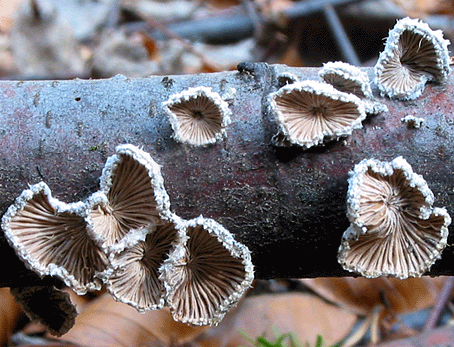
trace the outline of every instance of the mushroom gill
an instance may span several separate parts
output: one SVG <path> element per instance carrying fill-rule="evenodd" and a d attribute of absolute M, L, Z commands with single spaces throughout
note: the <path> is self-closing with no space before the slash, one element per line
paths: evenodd
<path fill-rule="evenodd" d="M 85 217 L 86 212 L 84 203 L 80 202 L 71 204 L 64 203 L 52 198 L 50 190 L 46 184 L 42 182 L 31 186 L 20 195 L 2 218 L 2 227 L 8 240 L 15 250 L 19 257 L 25 261 L 29 268 L 41 275 L 59 276 L 65 283 L 79 294 L 85 294 L 87 290 L 96 290 L 101 288 L 101 281 L 94 277 L 105 270 L 108 264 L 108 258 L 95 243 L 92 238 Z"/>
<path fill-rule="evenodd" d="M 168 116 L 174 131 L 174 137 L 177 141 L 190 144 L 196 146 L 201 146 L 214 143 L 225 135 L 225 128 L 230 122 L 230 111 L 226 102 L 216 93 L 205 87 L 197 87 L 188 89 L 178 94 L 172 95 L 169 100 L 163 104 Z"/>
<path fill-rule="evenodd" d="M 329 84 L 313 81 L 303 81 L 294 83 L 283 87 L 274 93 L 270 94 L 269 99 L 271 109 L 274 114 L 281 133 L 288 139 L 290 143 L 309 148 L 313 146 L 322 144 L 325 139 L 334 139 L 351 134 L 353 130 L 363 127 L 361 123 L 366 117 L 365 109 L 363 104 L 358 97 L 348 93 L 344 93 L 335 89 Z"/>
<path fill-rule="evenodd" d="M 201 217 L 186 222 L 187 236 L 183 243 L 178 244 L 165 262 L 161 269 L 161 274 L 167 293 L 165 298 L 175 320 L 196 325 L 217 325 L 229 309 L 235 305 L 252 283 L 253 277 L 253 267 L 251 262 L 249 250 L 243 245 L 235 241 L 229 232 L 220 225 L 211 220 Z"/>
<path fill-rule="evenodd" d="M 373 277 L 391 275 L 400 278 L 420 276 L 431 267 L 446 246 L 448 232 L 447 228 L 451 221 L 450 217 L 445 209 L 432 207 L 433 195 L 423 178 L 413 172 L 409 164 L 403 158 L 399 157 L 388 163 L 383 163 L 372 159 L 363 161 L 356 166 L 349 181 L 348 204 L 348 214 L 351 224 L 344 234 L 339 251 L 339 261 L 345 269 L 360 273 L 366 277 Z"/>
<path fill-rule="evenodd" d="M 110 256 L 111 263 L 114 270 L 111 275 L 107 278 L 106 283 L 108 292 L 118 301 L 129 304 L 134 307 L 140 312 L 152 309 L 160 309 L 164 306 L 165 289 L 163 284 L 159 278 L 159 269 L 169 254 L 171 249 L 178 240 L 178 231 L 174 222 L 170 221 L 156 226 L 152 225 L 148 225 L 145 239 L 140 241 L 133 245 L 126 248 L 119 252 L 112 253 Z"/>
<path fill-rule="evenodd" d="M 357 67 L 344 62 L 328 62 L 323 64 L 323 68 L 319 71 L 319 75 L 324 82 L 328 83 L 338 90 L 344 92 L 353 94 L 360 98 L 372 98 L 372 92 L 369 80 L 367 74 Z"/>
<path fill-rule="evenodd" d="M 450 71 L 450 63 L 449 52 L 447 47 L 450 42 L 444 39 L 441 31 L 432 31 L 427 24 L 416 19 L 404 18 L 396 23 L 395 27 L 391 30 L 387 39 L 384 51 L 381 53 L 374 69 L 376 77 L 376 83 L 383 94 L 400 99 L 414 99 L 421 95 L 427 81 L 445 82 Z"/>
<path fill-rule="evenodd" d="M 161 219 L 161 214 L 166 214 L 169 208 L 169 199 L 164 187 L 159 165 L 155 163 L 149 154 L 132 145 L 121 145 L 116 148 L 117 154 L 110 157 L 107 161 L 101 177 L 101 190 L 93 195 L 89 200 L 90 209 L 89 216 L 95 233 L 101 241 L 103 247 L 109 247 L 117 243 L 131 231 L 145 227 L 149 224 L 158 224 Z"/>

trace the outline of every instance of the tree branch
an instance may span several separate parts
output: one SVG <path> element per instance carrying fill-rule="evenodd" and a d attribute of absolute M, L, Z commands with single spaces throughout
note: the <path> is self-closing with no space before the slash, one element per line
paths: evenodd
<path fill-rule="evenodd" d="M 348 172 L 362 159 L 373 157 L 382 160 L 391 160 L 400 154 L 411 164 L 415 172 L 423 175 L 435 195 L 435 206 L 445 206 L 454 217 L 454 101 L 454 81 L 452 75 L 445 86 L 428 85 L 422 96 L 415 101 L 403 102 L 383 99 L 390 112 L 368 118 L 360 129 L 344 140 L 332 142 L 323 147 L 306 150 L 295 148 L 276 148 L 271 143 L 271 138 L 278 130 L 267 108 L 267 95 L 278 88 L 276 77 L 283 72 L 293 73 L 301 79 L 317 79 L 317 68 L 292 68 L 280 65 L 250 64 L 241 64 L 241 71 L 181 76 L 154 76 L 147 78 L 130 79 L 120 76 L 105 80 L 36 81 L 0 81 L 0 211 L 1 215 L 27 185 L 45 180 L 57 198 L 67 202 L 83 199 L 98 189 L 98 179 L 106 159 L 118 144 L 129 143 L 142 147 L 161 165 L 166 187 L 170 196 L 173 211 L 183 218 L 192 218 L 201 214 L 215 219 L 236 235 L 236 239 L 251 248 L 257 278 L 335 276 L 351 275 L 341 269 L 336 257 L 342 234 L 349 224 L 345 213 Z M 172 137 L 172 130 L 161 104 L 171 95 L 189 87 L 204 85 L 223 95 L 234 95 L 230 106 L 233 116 L 224 141 L 208 147 L 193 147 L 175 142 Z M 0 257 L 10 269 L 0 280 L 0 285 L 7 286 L 34 282 L 2 236 L 0 240 Z M 430 275 L 453 275 L 453 249 L 449 246 L 432 268 Z M 426 119 L 420 129 L 410 128 L 400 119 L 409 114 Z"/>

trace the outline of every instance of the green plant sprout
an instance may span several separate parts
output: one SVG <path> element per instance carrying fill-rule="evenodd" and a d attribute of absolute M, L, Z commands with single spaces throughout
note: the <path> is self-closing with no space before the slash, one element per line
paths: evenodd
<path fill-rule="evenodd" d="M 273 327 L 273 331 L 275 338 L 274 342 L 271 341 L 263 335 L 257 337 L 255 340 L 250 337 L 244 332 L 240 330 L 240 334 L 251 343 L 254 347 L 311 347 L 311 344 L 308 342 L 303 346 L 298 339 L 296 335 L 290 332 L 284 334 L 280 334 L 278 330 Z M 342 341 L 330 346 L 326 346 L 321 335 L 317 335 L 316 341 L 314 347 L 341 347 L 344 341 Z M 244 347 L 243 345 L 238 347 Z"/>

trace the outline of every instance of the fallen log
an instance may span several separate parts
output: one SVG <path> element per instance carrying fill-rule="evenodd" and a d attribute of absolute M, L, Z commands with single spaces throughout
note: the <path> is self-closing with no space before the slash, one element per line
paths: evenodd
<path fill-rule="evenodd" d="M 142 147 L 161 165 L 166 188 L 170 197 L 172 211 L 187 220 L 202 214 L 222 224 L 251 250 L 257 278 L 265 279 L 291 277 L 346 276 L 352 273 L 343 270 L 336 260 L 342 234 L 350 226 L 346 214 L 347 174 L 355 164 L 366 158 L 389 160 L 401 155 L 411 164 L 415 172 L 423 175 L 435 196 L 435 206 L 444 207 L 454 217 L 454 131 L 453 100 L 454 78 L 450 76 L 446 85 L 429 85 L 419 99 L 404 102 L 378 98 L 390 111 L 376 115 L 369 115 L 361 128 L 343 139 L 305 150 L 299 147 L 280 147 L 273 145 L 272 138 L 277 132 L 277 125 L 269 111 L 267 96 L 279 88 L 278 75 L 291 73 L 301 80 L 318 78 L 318 68 L 291 68 L 286 65 L 240 64 L 239 71 L 177 76 L 155 76 L 132 79 L 122 76 L 101 80 L 34 81 L 0 81 L 0 214 L 4 213 L 17 196 L 30 185 L 45 180 L 55 197 L 68 203 L 84 199 L 99 188 L 99 177 L 107 157 L 111 155 L 117 145 L 127 143 Z M 162 105 L 171 95 L 196 85 L 210 87 L 230 103 L 231 121 L 225 139 L 212 145 L 200 147 L 182 144 L 172 138 L 173 132 Z M 0 238 L 0 258 L 9 268 L 0 281 L 1 286 L 25 286 L 39 282 L 18 259 L 2 234 Z M 452 275 L 454 254 L 448 237 L 448 246 L 428 275 Z M 407 115 L 424 118 L 421 128 L 412 128 L 400 120 Z M 372 69 L 365 69 L 372 78 Z"/>

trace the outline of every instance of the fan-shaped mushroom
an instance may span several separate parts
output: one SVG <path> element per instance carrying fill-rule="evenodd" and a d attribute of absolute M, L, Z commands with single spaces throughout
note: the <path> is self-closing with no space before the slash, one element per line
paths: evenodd
<path fill-rule="evenodd" d="M 129 246 L 118 252 L 112 252 L 110 256 L 111 263 L 114 270 L 109 276 L 106 281 L 108 292 L 118 301 L 129 304 L 141 312 L 152 309 L 158 309 L 162 308 L 164 304 L 165 290 L 164 286 L 159 278 L 159 269 L 169 254 L 172 247 L 178 242 L 181 235 L 177 228 L 176 222 L 168 221 L 157 226 L 153 224 L 148 225 L 144 230 L 144 239 L 139 241 L 135 244 Z"/>
<path fill-rule="evenodd" d="M 276 78 L 277 82 L 279 87 L 283 87 L 283 86 L 297 82 L 299 80 L 297 76 L 289 72 L 281 72 Z"/>
<path fill-rule="evenodd" d="M 168 214 L 170 205 L 168 196 L 166 192 L 160 170 L 160 166 L 153 160 L 149 154 L 132 145 L 128 144 L 116 147 L 117 153 L 109 158 L 106 163 L 101 176 L 100 191 L 92 195 L 88 201 L 90 210 L 89 215 L 94 231 L 104 248 L 108 248 L 121 240 L 128 232 L 146 227 L 149 223 L 160 224 L 161 216 Z"/>
<path fill-rule="evenodd" d="M 442 208 L 432 207 L 434 197 L 425 180 L 419 175 L 413 172 L 411 167 L 401 156 L 388 163 L 370 159 L 361 161 L 350 174 L 347 204 L 348 210 L 348 216 L 351 224 L 344 234 L 337 258 L 344 269 L 359 273 L 366 277 L 374 277 L 390 275 L 400 278 L 420 276 L 427 271 L 440 255 L 447 243 L 448 229 L 451 219 L 446 210 Z"/>
<path fill-rule="evenodd" d="M 319 74 L 320 78 L 325 82 L 331 85 L 338 90 L 355 95 L 364 103 L 366 113 L 375 114 L 388 111 L 386 105 L 374 100 L 370 83 L 368 76 L 364 71 L 357 67 L 344 62 L 338 62 L 329 62 L 324 64 L 322 69 L 320 69 Z"/>
<path fill-rule="evenodd" d="M 214 92 L 210 88 L 204 87 L 199 87 L 195 88 L 190 88 L 178 94 L 172 95 L 169 100 L 163 103 L 164 108 L 167 113 L 174 131 L 174 137 L 177 141 L 197 146 L 207 145 L 214 143 L 225 135 L 225 128 L 230 122 L 230 117 L 231 113 L 228 107 L 228 103 L 223 100 L 220 95 Z"/>
<path fill-rule="evenodd" d="M 166 301 L 175 320 L 196 325 L 217 325 L 228 310 L 235 305 L 252 283 L 253 277 L 253 267 L 250 256 L 250 252 L 247 247 L 234 240 L 231 234 L 219 224 L 212 220 L 200 217 L 186 222 L 184 226 L 188 232 L 182 243 L 178 243 L 161 268 L 161 276 L 166 289 Z"/>
<path fill-rule="evenodd" d="M 373 98 L 371 87 L 367 74 L 357 67 L 344 62 L 336 61 L 338 62 L 329 62 L 325 63 L 319 73 L 319 75 L 323 81 L 330 84 L 338 90 L 356 95 L 360 98 Z"/>
<path fill-rule="evenodd" d="M 269 101 L 271 109 L 274 114 L 282 134 L 288 139 L 290 143 L 309 148 L 316 145 L 323 144 L 324 139 L 332 139 L 350 135 L 354 129 L 362 128 L 361 122 L 366 118 L 364 105 L 359 98 L 354 95 L 337 90 L 329 84 L 313 81 L 303 81 L 284 86 L 274 93 L 270 94 Z"/>
<path fill-rule="evenodd" d="M 451 43 L 444 39 L 441 30 L 434 31 L 430 29 L 428 25 L 417 19 L 404 18 L 398 21 L 394 27 L 389 33 L 384 50 L 380 55 L 375 67 L 376 82 L 381 92 L 386 95 L 400 99 L 414 99 L 421 95 L 427 81 L 445 82 L 450 71 L 450 63 L 449 52 L 447 46 Z"/>
<path fill-rule="evenodd" d="M 86 208 L 83 202 L 68 204 L 62 202 L 52 197 L 50 188 L 42 182 L 31 186 L 23 192 L 9 208 L 2 219 L 2 228 L 7 239 L 18 255 L 30 269 L 42 276 L 47 275 L 56 276 L 62 279 L 65 283 L 79 294 L 84 294 L 89 290 L 96 290 L 101 288 L 101 281 L 94 277 L 106 270 L 108 262 L 106 255 L 97 247 L 90 234 L 90 230 L 85 219 L 86 215 Z"/>

